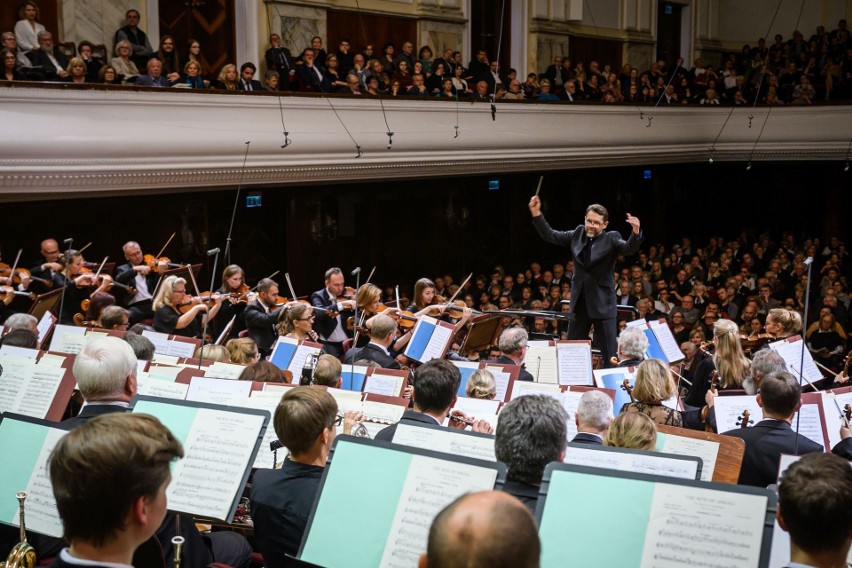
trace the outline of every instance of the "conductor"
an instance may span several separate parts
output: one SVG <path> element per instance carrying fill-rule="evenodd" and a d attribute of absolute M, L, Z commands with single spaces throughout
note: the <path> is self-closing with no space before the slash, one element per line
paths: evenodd
<path fill-rule="evenodd" d="M 570 312 L 572 316 L 568 329 L 568 340 L 587 339 L 591 326 L 594 325 L 594 344 L 601 350 L 604 362 L 608 365 L 611 357 L 616 354 L 616 299 L 613 272 L 618 255 L 631 255 L 638 251 L 643 238 L 640 228 L 640 220 L 628 213 L 626 220 L 633 230 L 626 242 L 617 231 L 607 232 L 608 212 L 602 205 L 592 204 L 586 208 L 584 224 L 573 230 L 559 231 L 552 229 L 541 213 L 541 201 L 537 195 L 531 198 L 529 206 L 534 226 L 541 237 L 547 242 L 569 246 L 574 259 L 575 268 L 572 279 Z"/>

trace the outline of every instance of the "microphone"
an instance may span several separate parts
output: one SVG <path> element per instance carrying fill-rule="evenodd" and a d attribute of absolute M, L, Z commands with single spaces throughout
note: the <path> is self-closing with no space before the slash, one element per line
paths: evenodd
<path fill-rule="evenodd" d="M 220 252 L 220 248 L 217 247 L 207 251 L 207 255 L 209 256 L 218 255 Z"/>
<path fill-rule="evenodd" d="M 803 262 L 803 263 L 805 266 L 809 266 L 811 265 L 813 261 L 813 257 L 807 257 Z"/>
<path fill-rule="evenodd" d="M 361 273 L 361 267 L 357 267 L 357 268 L 353 270 L 350 274 L 352 275 L 350 276 L 355 276 Z"/>
<path fill-rule="evenodd" d="M 63 241 L 65 245 L 70 245 L 72 244 L 74 239 L 72 238 L 66 238 L 68 239 L 64 239 L 64 241 Z"/>

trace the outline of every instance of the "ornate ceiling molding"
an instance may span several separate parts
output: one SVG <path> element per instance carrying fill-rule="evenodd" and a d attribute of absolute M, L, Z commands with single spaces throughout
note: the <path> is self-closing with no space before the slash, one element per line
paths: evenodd
<path fill-rule="evenodd" d="M 134 89 L 75 88 L 18 84 L 0 89 L 0 121 L 10 136 L 0 157 L 0 200 L 11 201 L 50 197 L 138 193 L 236 186 L 242 177 L 244 186 L 274 186 L 576 168 L 708 161 L 711 147 L 731 109 L 723 107 L 637 107 L 626 105 L 588 105 L 499 102 L 493 121 L 489 104 L 442 100 L 382 99 L 393 141 L 389 151 L 387 130 L 378 98 L 284 96 Z M 849 146 L 852 105 L 736 109 L 715 145 L 714 161 L 761 160 L 844 160 Z M 291 144 L 283 150 L 282 112 Z M 241 171 L 247 142 L 251 142 L 245 172 Z M 352 138 L 362 147 L 359 158 Z"/>

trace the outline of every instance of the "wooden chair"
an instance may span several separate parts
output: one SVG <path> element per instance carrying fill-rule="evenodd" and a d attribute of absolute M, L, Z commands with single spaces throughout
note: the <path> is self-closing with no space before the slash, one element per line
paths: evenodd
<path fill-rule="evenodd" d="M 92 50 L 92 54 L 93 58 L 99 59 L 105 64 L 107 64 L 109 60 L 109 53 L 107 47 L 103 44 L 98 44 L 93 46 Z"/>
<path fill-rule="evenodd" d="M 58 42 L 57 46 L 62 52 L 69 60 L 77 56 L 76 45 L 72 42 Z"/>

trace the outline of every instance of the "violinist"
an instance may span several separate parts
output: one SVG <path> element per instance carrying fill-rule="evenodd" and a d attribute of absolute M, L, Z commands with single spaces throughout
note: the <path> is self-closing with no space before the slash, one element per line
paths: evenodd
<path fill-rule="evenodd" d="M 765 328 L 766 333 L 777 339 L 784 339 L 797 334 L 801 334 L 803 325 L 801 317 L 798 312 L 781 308 L 774 308 L 769 310 L 766 317 Z"/>
<path fill-rule="evenodd" d="M 215 326 L 217 333 L 221 333 L 231 320 L 235 319 L 227 339 L 233 339 L 239 337 L 240 332 L 246 329 L 243 313 L 249 301 L 249 288 L 245 281 L 245 275 L 243 269 L 239 266 L 234 264 L 226 267 L 222 275 L 222 285 L 216 292 L 225 296 L 225 300 L 216 318 Z"/>
<path fill-rule="evenodd" d="M 307 304 L 297 302 L 293 302 L 285 306 L 280 312 L 277 328 L 279 335 L 301 341 L 318 341 L 318 334 L 313 329 L 313 324 L 315 320 L 314 312 L 314 308 Z"/>
<path fill-rule="evenodd" d="M 280 313 L 283 307 L 276 308 L 279 290 L 278 284 L 270 278 L 264 278 L 257 284 L 257 298 L 250 302 L 248 304 L 243 312 L 248 336 L 254 340 L 263 359 L 269 355 L 278 335 L 276 327 Z"/>
<path fill-rule="evenodd" d="M 214 302 L 211 308 L 203 299 L 197 302 L 186 296 L 186 280 L 175 276 L 169 276 L 163 280 L 157 294 L 152 303 L 154 314 L 153 328 L 157 332 L 177 335 L 185 337 L 201 338 L 201 334 L 207 318 L 215 318 L 221 306 L 223 300 L 222 296 L 214 295 L 209 299 Z"/>
<path fill-rule="evenodd" d="M 343 343 L 347 338 L 352 336 L 352 332 L 347 330 L 345 323 L 352 314 L 351 311 L 355 309 L 355 301 L 351 298 L 342 297 L 345 290 L 344 276 L 341 269 L 337 267 L 332 267 L 325 272 L 325 287 L 311 294 L 311 304 L 315 307 L 330 311 L 317 310 L 315 326 L 326 353 L 340 357 L 343 353 Z"/>
<path fill-rule="evenodd" d="M 408 311 L 415 312 L 423 309 L 433 304 L 436 293 L 436 286 L 429 278 L 421 278 L 415 283 L 414 292 L 414 301 L 407 309 Z"/>
<path fill-rule="evenodd" d="M 751 363 L 745 356 L 742 349 L 736 323 L 730 320 L 720 319 L 714 324 L 714 339 L 715 351 L 712 356 L 705 358 L 696 368 L 692 387 L 684 400 L 684 405 L 690 410 L 705 406 L 705 396 L 711 385 L 711 378 L 714 371 L 718 371 L 719 389 L 740 389 L 748 374 Z"/>
<path fill-rule="evenodd" d="M 56 240 L 50 238 L 42 241 L 40 247 L 40 252 L 43 258 L 33 264 L 30 270 L 32 276 L 52 282 L 53 275 L 61 271 L 60 258 L 62 255 Z"/>
<path fill-rule="evenodd" d="M 116 282 L 134 288 L 137 293 L 132 296 L 125 295 L 124 304 L 130 314 L 130 322 L 131 326 L 136 323 L 153 317 L 152 296 L 160 279 L 159 273 L 145 262 L 144 256 L 138 243 L 134 241 L 129 241 L 122 246 L 125 258 L 128 262 L 117 267 L 115 278 Z M 163 270 L 167 268 L 163 263 L 159 263 L 158 269 Z"/>
<path fill-rule="evenodd" d="M 95 278 L 96 274 L 89 272 L 84 272 L 83 266 L 84 260 L 82 254 L 75 250 L 70 250 L 61 256 L 60 263 L 61 271 L 53 275 L 53 286 L 64 289 L 63 295 L 65 295 L 59 323 L 71 324 L 74 314 L 80 310 L 83 300 L 88 300 L 92 295 L 104 292 L 110 287 L 112 280 L 109 275 L 100 275 L 100 282 Z"/>

